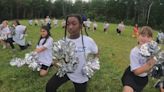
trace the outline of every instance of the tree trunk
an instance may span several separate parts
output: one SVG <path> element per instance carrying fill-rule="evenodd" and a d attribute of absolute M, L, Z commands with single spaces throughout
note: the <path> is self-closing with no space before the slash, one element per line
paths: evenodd
<path fill-rule="evenodd" d="M 153 0 L 150 5 L 149 5 L 147 17 L 146 19 L 147 19 L 146 23 L 148 26 L 149 20 L 149 19 L 151 8 L 153 4 Z"/>

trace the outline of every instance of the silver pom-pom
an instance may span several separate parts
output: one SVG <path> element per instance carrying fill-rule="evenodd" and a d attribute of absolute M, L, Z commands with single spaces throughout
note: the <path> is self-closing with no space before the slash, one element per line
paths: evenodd
<path fill-rule="evenodd" d="M 17 58 L 13 58 L 10 62 L 10 65 L 13 66 L 21 67 L 22 66 L 26 63 L 25 62 L 23 59 L 19 58 L 15 57 Z"/>
<path fill-rule="evenodd" d="M 159 41 L 159 43 L 163 44 L 164 42 L 164 33 L 163 32 L 159 32 L 157 36 L 157 37 Z"/>
<path fill-rule="evenodd" d="M 145 57 L 150 57 L 148 56 L 156 55 L 160 50 L 160 48 L 159 48 L 157 43 L 155 41 L 151 41 L 151 42 L 143 44 L 140 48 L 140 54 Z"/>
<path fill-rule="evenodd" d="M 25 58 L 24 59 L 20 58 L 16 58 L 18 57 L 12 59 L 10 62 L 10 65 L 13 66 L 21 67 L 26 64 L 27 66 L 28 64 L 28 67 L 34 71 L 37 70 L 39 70 L 40 66 L 37 62 L 38 62 L 38 57 L 36 52 L 32 52 L 25 54 Z"/>
<path fill-rule="evenodd" d="M 93 54 L 88 54 L 87 58 L 87 62 L 85 66 L 83 68 L 83 74 L 88 76 L 90 78 L 93 76 L 96 71 L 100 69 L 99 58 L 95 57 L 95 55 Z"/>
<path fill-rule="evenodd" d="M 164 51 L 160 51 L 156 56 L 156 63 L 155 64 L 151 69 L 149 73 L 150 76 L 155 78 L 159 79 L 164 77 Z"/>
<path fill-rule="evenodd" d="M 159 53 L 157 56 L 157 59 L 160 61 L 164 61 L 164 51 L 162 51 L 160 52 Z"/>
<path fill-rule="evenodd" d="M 0 39 L 5 40 L 7 39 L 7 34 L 1 33 L 0 34 Z"/>
<path fill-rule="evenodd" d="M 69 73 L 74 72 L 77 67 L 78 60 L 75 56 L 75 49 L 76 47 L 74 42 L 70 41 L 62 40 L 58 40 L 60 41 L 54 42 L 53 53 L 53 58 L 57 60 L 58 62 L 57 64 L 59 68 L 57 74 L 60 78 L 61 77 L 63 76 L 67 73 Z"/>

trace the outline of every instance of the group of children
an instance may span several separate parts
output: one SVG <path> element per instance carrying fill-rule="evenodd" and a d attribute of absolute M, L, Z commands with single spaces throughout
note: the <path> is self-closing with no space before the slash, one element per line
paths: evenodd
<path fill-rule="evenodd" d="M 31 18 L 28 22 L 28 23 L 31 27 L 33 24 L 33 22 L 35 26 L 47 26 L 50 30 L 51 28 L 51 20 L 49 16 L 45 16 L 47 17 L 44 19 L 40 19 L 40 21 L 37 19 L 34 20 L 34 22 Z M 58 27 L 58 19 L 54 18 L 53 20 L 53 24 L 55 28 Z"/>
<path fill-rule="evenodd" d="M 73 84 L 75 88 L 75 92 L 86 92 L 87 90 L 88 83 L 89 79 L 87 76 L 82 73 L 82 69 L 86 64 L 86 55 L 90 53 L 94 53 L 94 57 L 98 57 L 98 48 L 94 40 L 88 36 L 83 35 L 82 29 L 83 25 L 83 22 L 81 16 L 77 14 L 72 14 L 66 17 L 64 29 L 65 27 L 65 37 L 64 37 L 66 40 L 74 42 L 76 46 L 75 53 L 75 55 L 79 61 L 78 65 L 75 71 L 71 73 L 67 73 L 62 77 L 60 77 L 55 74 L 53 75 L 46 85 L 46 92 L 57 92 L 57 89 L 63 84 L 70 80 Z M 151 28 L 147 26 L 141 27 L 141 31 L 137 31 L 137 34 L 135 34 L 138 38 L 138 44 L 131 50 L 130 55 L 130 64 L 123 74 L 122 79 L 123 88 L 123 92 L 141 92 L 148 82 L 148 76 L 147 72 L 152 68 L 155 63 L 155 59 L 153 58 L 146 59 L 142 57 L 139 53 L 139 50 L 141 46 L 142 45 L 153 40 L 153 33 Z M 50 33 L 50 29 L 48 25 L 42 26 L 40 30 L 40 37 L 37 44 L 36 49 L 34 50 L 39 57 L 38 63 L 41 65 L 40 76 L 46 76 L 51 65 L 53 61 L 53 54 L 52 50 L 53 46 L 53 38 L 52 38 Z M 18 44 L 22 50 L 27 48 L 28 46 L 25 42 L 25 40 L 26 26 L 21 25 L 16 19 L 13 23 L 14 30 L 13 34 L 8 26 L 8 22 L 7 21 L 3 21 L 1 27 L 0 33 L 3 33 L 7 35 L 7 39 L 0 39 L 4 46 L 8 42 L 12 48 L 14 48 L 13 43 L 14 42 Z M 121 34 L 125 27 L 122 21 L 118 26 L 116 30 L 119 35 Z M 109 23 L 105 23 L 104 26 L 104 32 L 108 31 Z M 96 22 L 93 23 L 94 27 L 94 30 L 96 30 L 97 26 Z M 90 27 L 88 22 L 87 28 L 91 28 Z M 47 18 L 47 25 L 49 22 Z M 137 30 L 139 29 L 134 29 Z M 163 86 L 161 89 L 162 90 Z"/>
<path fill-rule="evenodd" d="M 83 26 L 84 26 L 86 31 L 90 30 L 94 30 L 92 31 L 95 32 L 97 30 L 98 26 L 99 25 L 95 22 L 97 21 L 93 21 L 93 23 L 91 22 L 89 18 L 85 20 L 83 20 Z M 35 26 L 39 25 L 43 26 L 44 25 L 49 26 L 47 27 L 51 28 L 51 20 L 49 16 L 48 16 L 44 19 L 46 20 L 41 19 L 40 22 L 36 19 L 34 21 L 34 25 L 37 25 Z M 121 33 L 125 30 L 125 26 L 122 20 L 118 25 L 116 29 L 117 34 L 120 35 L 121 35 Z M 108 32 L 110 24 L 108 23 L 110 22 L 104 22 L 103 27 L 103 32 L 106 33 Z M 53 23 L 55 28 L 58 27 L 58 19 L 54 18 Z M 66 22 L 64 18 L 61 23 L 62 28 L 65 28 L 66 24 Z M 33 24 L 33 20 L 29 20 L 29 25 L 32 25 Z M 91 29 L 91 25 L 92 25 L 92 29 Z"/>
<path fill-rule="evenodd" d="M 27 43 L 26 42 L 25 36 L 26 34 L 26 26 L 20 24 L 18 20 L 14 20 L 13 23 L 14 24 L 10 27 L 9 28 L 8 21 L 6 20 L 4 20 L 1 25 L 0 32 L 0 42 L 2 43 L 3 47 L 4 50 L 7 46 L 8 48 L 8 43 L 14 51 L 15 48 L 13 44 L 14 43 L 18 44 L 18 45 L 22 51 L 23 50 L 25 49 L 29 46 L 31 45 Z"/>

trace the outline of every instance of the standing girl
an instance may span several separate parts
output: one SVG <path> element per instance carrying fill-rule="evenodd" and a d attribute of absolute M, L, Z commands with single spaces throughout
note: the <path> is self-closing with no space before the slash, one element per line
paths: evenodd
<path fill-rule="evenodd" d="M 75 71 L 71 73 L 67 73 L 62 77 L 60 77 L 55 74 L 48 82 L 46 86 L 46 92 L 57 92 L 57 89 L 63 84 L 69 80 L 72 81 L 73 84 L 75 88 L 75 92 L 86 92 L 87 90 L 87 84 L 89 80 L 90 79 L 86 76 L 88 75 L 83 74 L 82 68 L 86 65 L 86 58 L 85 56 L 90 53 L 93 53 L 96 58 L 98 55 L 98 49 L 96 43 L 95 44 L 94 40 L 87 36 L 85 36 L 82 34 L 79 33 L 82 32 L 82 25 L 83 27 L 81 16 L 80 18 L 80 15 L 73 14 L 75 15 L 71 15 L 67 16 L 66 21 L 66 26 L 65 33 L 66 35 L 66 31 L 68 31 L 69 35 L 68 37 L 65 36 L 66 40 L 74 42 L 76 46 L 75 51 L 75 56 L 78 58 L 79 62 Z"/>
<path fill-rule="evenodd" d="M 123 32 L 125 28 L 124 22 L 122 20 L 121 23 L 119 23 L 117 28 L 116 31 L 118 35 L 121 35 L 121 32 Z"/>
<path fill-rule="evenodd" d="M 97 29 L 97 24 L 95 20 L 93 23 L 93 31 L 94 33 Z"/>
<path fill-rule="evenodd" d="M 138 24 L 135 24 L 134 28 L 133 29 L 133 33 L 132 37 L 138 37 L 138 31 L 139 33 L 138 28 Z"/>

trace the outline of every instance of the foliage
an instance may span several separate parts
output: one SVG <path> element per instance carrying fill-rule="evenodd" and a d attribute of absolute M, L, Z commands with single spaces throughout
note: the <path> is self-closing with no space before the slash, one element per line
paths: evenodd
<path fill-rule="evenodd" d="M 164 11 L 163 13 L 164 5 L 164 0 L 89 0 L 89 2 L 85 2 L 82 0 L 76 0 L 74 4 L 71 0 L 0 0 L 0 10 L 1 8 L 0 15 L 0 21 L 1 21 L 5 19 L 28 19 L 33 18 L 31 19 L 38 18 L 43 18 L 48 15 L 52 18 L 54 17 L 58 18 L 62 18 L 71 13 L 75 13 L 84 14 L 89 18 L 94 19 L 98 21 L 108 21 L 113 23 L 117 23 L 121 21 L 122 20 L 128 20 L 131 25 L 137 23 L 140 25 L 146 25 L 148 19 L 148 25 L 160 29 L 161 26 L 158 26 L 163 23 L 164 17 Z M 148 12 L 149 8 L 150 8 L 150 14 L 148 17 Z M 149 7 L 152 4 L 152 7 Z"/>

